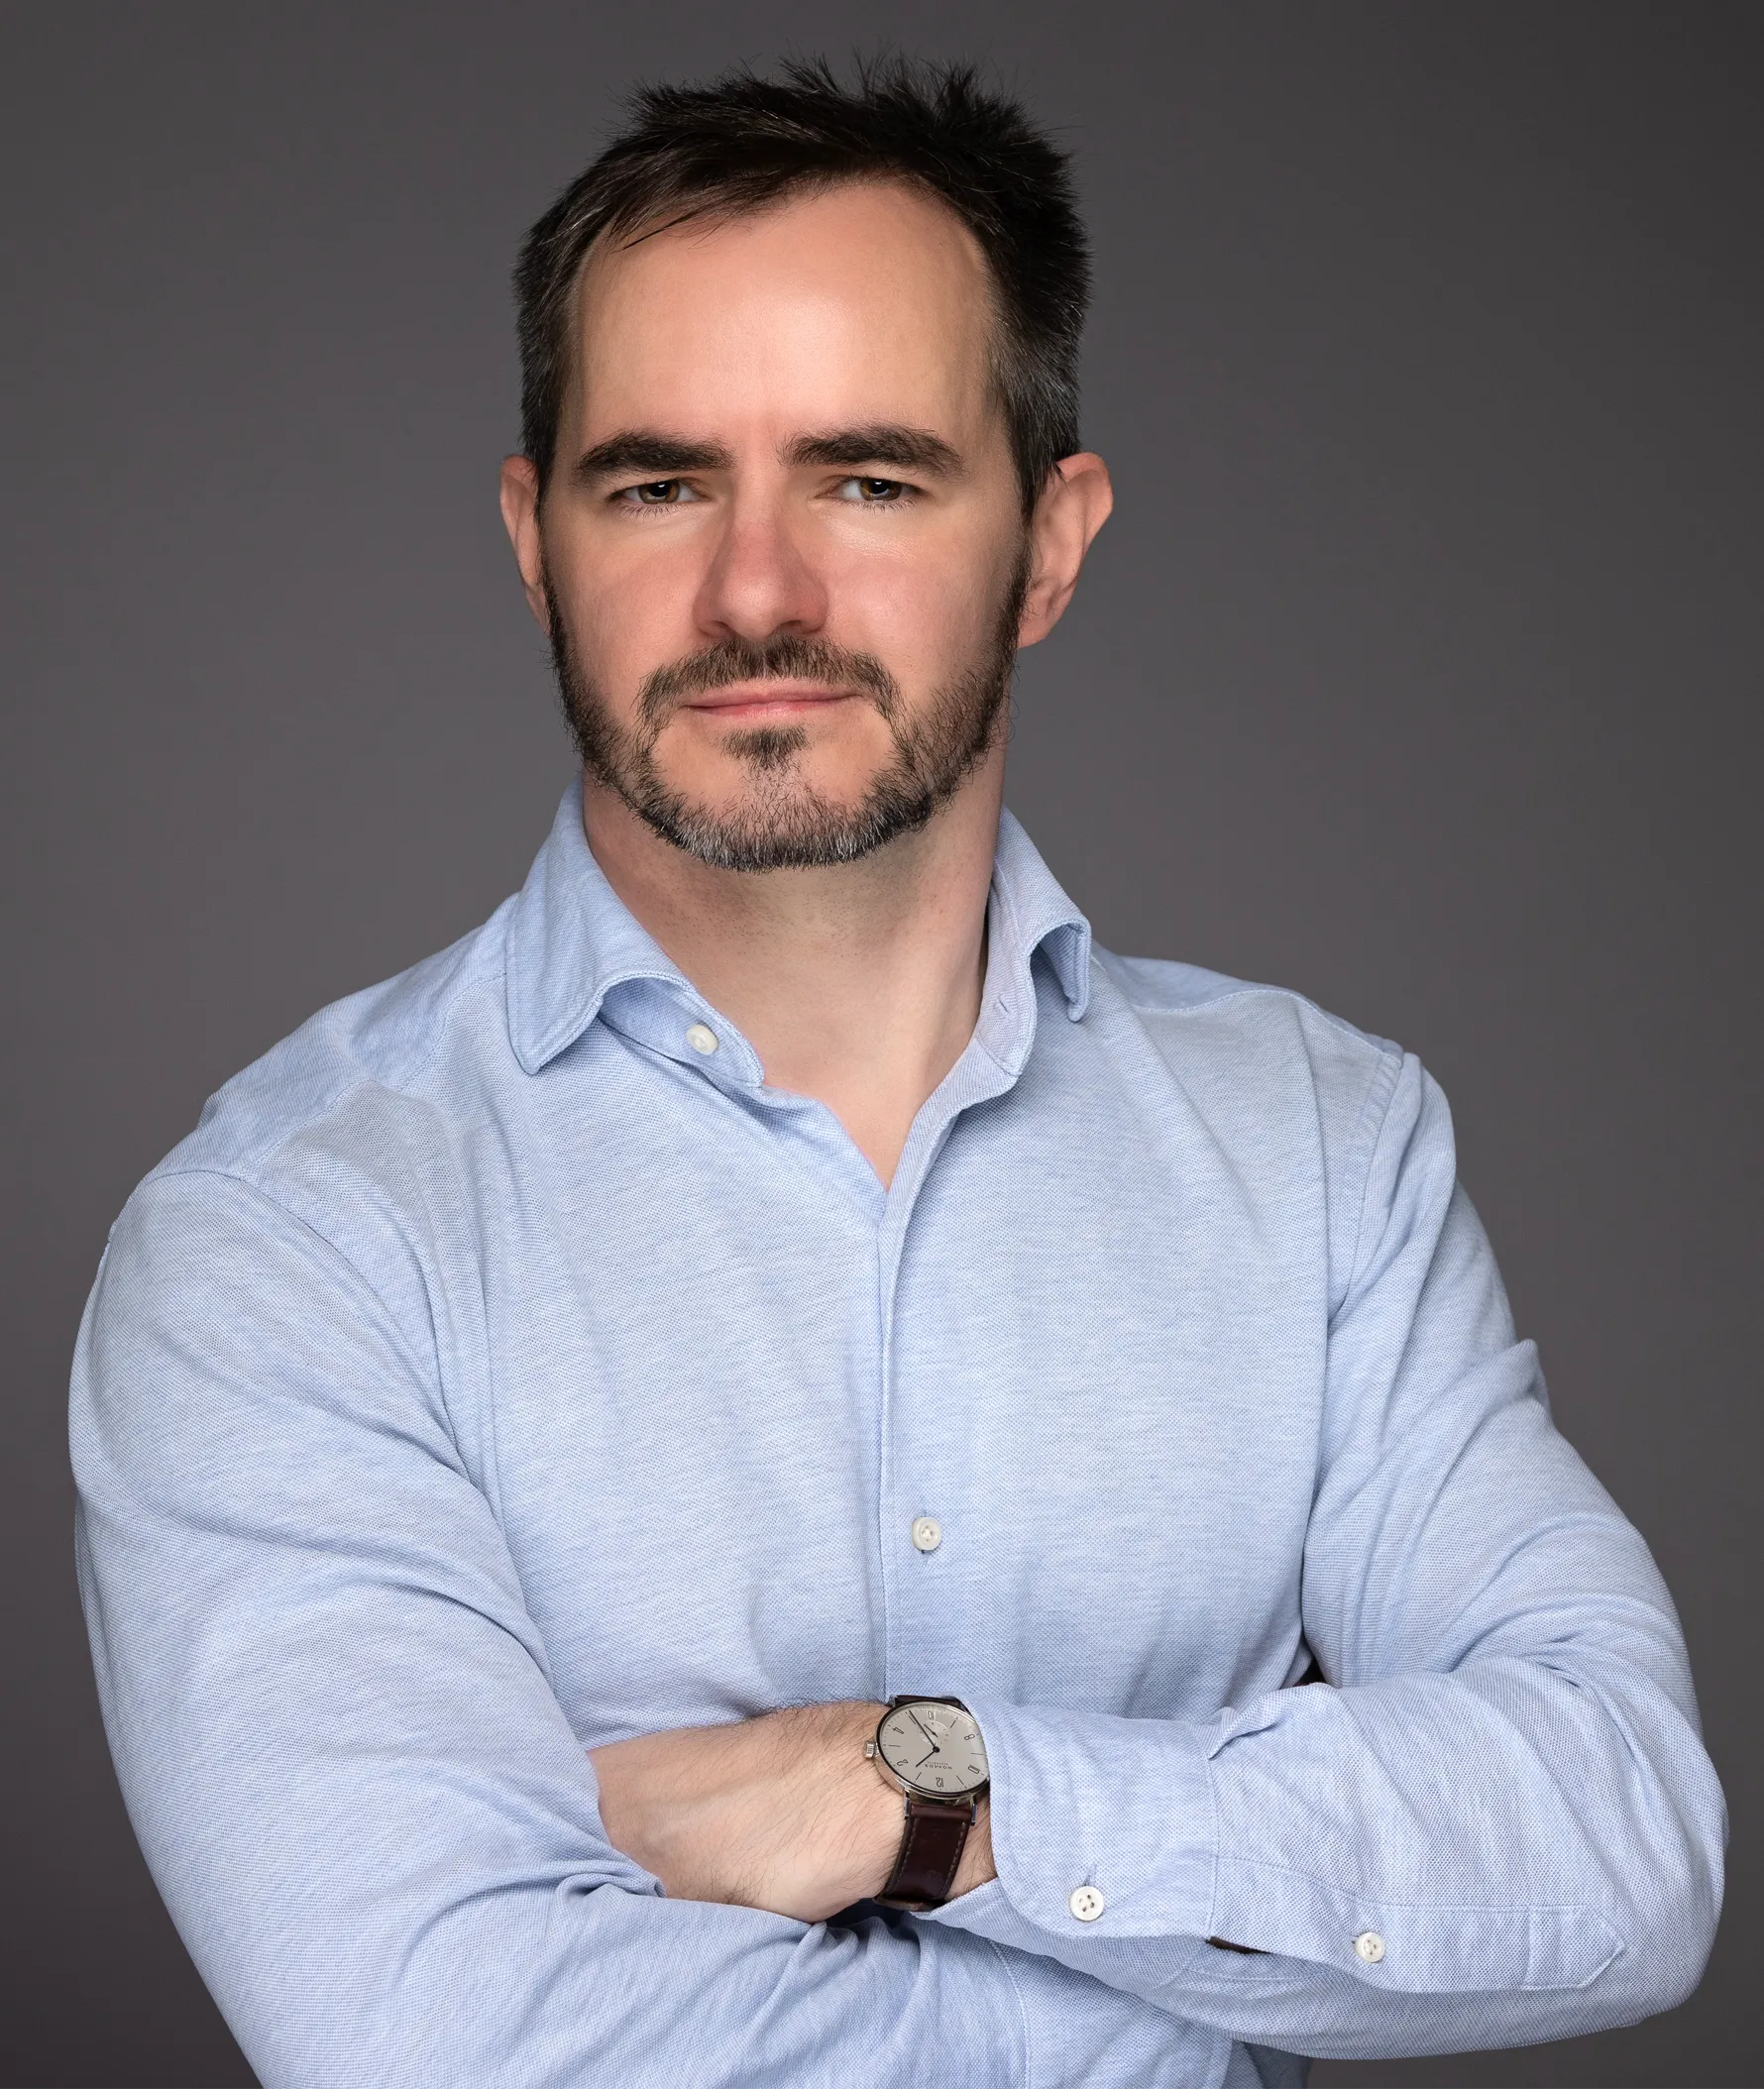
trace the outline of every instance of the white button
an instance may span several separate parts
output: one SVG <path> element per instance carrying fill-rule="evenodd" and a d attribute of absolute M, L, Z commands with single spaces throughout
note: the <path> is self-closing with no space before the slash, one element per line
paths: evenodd
<path fill-rule="evenodd" d="M 1087 1923 L 1096 1921 L 1104 1913 L 1105 1901 L 1101 1892 L 1093 1886 L 1086 1885 L 1076 1888 L 1069 1897 L 1068 1904 L 1070 1912 L 1078 1921 Z"/>
<path fill-rule="evenodd" d="M 923 1553 L 931 1553 L 937 1549 L 941 1541 L 941 1528 L 937 1519 L 929 1516 L 921 1516 L 914 1521 L 911 1527 L 911 1536 L 914 1546 Z"/>
<path fill-rule="evenodd" d="M 1361 1959 L 1368 1964 L 1378 1964 L 1385 1954 L 1385 1944 L 1380 1934 L 1371 1929 L 1354 1937 L 1354 1948 Z"/>
<path fill-rule="evenodd" d="M 707 1055 L 714 1053 L 718 1049 L 719 1041 L 715 1032 L 703 1023 L 694 1023 L 685 1033 L 687 1043 L 699 1053 Z"/>

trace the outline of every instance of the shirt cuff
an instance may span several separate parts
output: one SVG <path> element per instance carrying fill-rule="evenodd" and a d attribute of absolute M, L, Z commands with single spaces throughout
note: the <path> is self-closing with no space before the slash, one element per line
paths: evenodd
<path fill-rule="evenodd" d="M 1216 1830 L 1208 1756 L 1220 1739 L 1216 1727 L 967 1700 L 986 1745 L 991 1778 L 990 1825 L 998 1885 L 1017 1918 L 1040 1933 L 1074 1944 L 1115 1939 L 1209 1935 L 1215 1884 Z M 964 1896 L 938 1912 L 942 1921 L 963 1927 Z M 998 1897 L 986 1895 L 992 1913 L 973 1911 L 992 1930 Z"/>
<path fill-rule="evenodd" d="M 1021 2089 L 1096 2089 L 1097 2083 L 1132 2084 L 1135 2089 L 1193 2089 L 1199 2082 L 1241 2089 L 1229 2034 L 1173 2015 L 1135 1994 L 1063 1964 L 1044 1952 L 1004 1948 L 997 1956 L 1020 2005 L 1028 2056 Z M 1242 2078 L 1249 2089 L 1296 2089 L 1298 2085 L 1253 2075 Z M 964 1902 L 996 1895 L 996 1881 L 962 1898 Z M 954 2079 L 933 2069 L 932 2080 Z"/>

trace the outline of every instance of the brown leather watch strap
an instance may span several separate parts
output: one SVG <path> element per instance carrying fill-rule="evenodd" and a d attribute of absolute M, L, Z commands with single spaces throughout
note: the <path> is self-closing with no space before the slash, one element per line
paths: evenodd
<path fill-rule="evenodd" d="M 948 1899 L 968 1834 L 977 1814 L 975 1801 L 956 1806 L 906 1798 L 905 1828 L 896 1864 L 885 1886 L 875 1898 L 884 1905 L 918 1908 L 939 1906 Z"/>

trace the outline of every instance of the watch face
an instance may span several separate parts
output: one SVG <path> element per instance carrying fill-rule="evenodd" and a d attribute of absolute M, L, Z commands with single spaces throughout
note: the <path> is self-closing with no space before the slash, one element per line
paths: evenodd
<path fill-rule="evenodd" d="M 895 1707 L 883 1720 L 878 1731 L 878 1749 L 884 1761 L 906 1787 L 930 1797 L 960 1798 L 986 1785 L 989 1774 L 986 1753 L 976 1721 L 967 1711 L 955 1705 L 934 1701 L 913 1701 Z"/>

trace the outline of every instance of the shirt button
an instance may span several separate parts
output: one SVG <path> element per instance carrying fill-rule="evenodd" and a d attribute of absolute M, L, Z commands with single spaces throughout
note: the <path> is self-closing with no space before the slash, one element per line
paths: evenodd
<path fill-rule="evenodd" d="M 911 1527 L 911 1538 L 914 1545 L 920 1552 L 928 1554 L 937 1549 L 941 1541 L 941 1529 L 937 1520 L 929 1516 L 921 1516 L 914 1521 Z"/>
<path fill-rule="evenodd" d="M 1354 1937 L 1354 1947 L 1359 1957 L 1367 1964 L 1378 1964 L 1385 1954 L 1385 1943 L 1380 1934 L 1373 1930 L 1369 1930 Z"/>
<path fill-rule="evenodd" d="M 698 1052 L 707 1056 L 718 1050 L 719 1041 L 715 1032 L 704 1023 L 693 1023 L 685 1032 L 686 1042 Z"/>
<path fill-rule="evenodd" d="M 1094 1922 L 1104 1913 L 1105 1899 L 1101 1892 L 1093 1886 L 1086 1885 L 1075 1888 L 1068 1898 L 1068 1907 L 1075 1920 L 1086 1923 Z"/>

